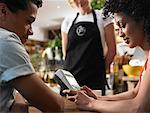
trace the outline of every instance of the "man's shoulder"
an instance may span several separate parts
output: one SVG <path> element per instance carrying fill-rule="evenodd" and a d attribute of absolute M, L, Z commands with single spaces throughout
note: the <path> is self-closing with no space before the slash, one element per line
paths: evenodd
<path fill-rule="evenodd" d="M 1 40 L 6 41 L 10 40 L 8 41 L 12 40 L 13 42 L 13 40 L 18 42 L 19 41 L 20 43 L 20 40 L 18 36 L 14 33 L 5 29 L 1 28 L 0 29 L 0 40 L 3 41 Z"/>
<path fill-rule="evenodd" d="M 4 38 L 9 36 L 13 34 L 13 33 L 5 29 L 1 28 L 0 29 L 0 38 Z"/>

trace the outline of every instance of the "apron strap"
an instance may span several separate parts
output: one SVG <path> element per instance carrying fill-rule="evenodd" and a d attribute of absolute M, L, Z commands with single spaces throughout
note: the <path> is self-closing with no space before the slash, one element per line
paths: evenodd
<path fill-rule="evenodd" d="M 78 17 L 79 15 L 79 13 L 77 13 L 75 19 L 73 21 L 71 26 L 73 26 L 73 25 Z"/>
<path fill-rule="evenodd" d="M 98 25 L 97 24 L 97 19 L 95 11 L 92 9 L 92 12 L 94 20 L 94 24 Z"/>
<path fill-rule="evenodd" d="M 93 19 L 94 17 L 94 22 L 97 26 L 97 18 L 94 10 L 92 8 Z M 75 19 L 73 21 L 71 26 L 74 24 L 77 19 L 79 15 L 79 13 L 77 13 Z"/>

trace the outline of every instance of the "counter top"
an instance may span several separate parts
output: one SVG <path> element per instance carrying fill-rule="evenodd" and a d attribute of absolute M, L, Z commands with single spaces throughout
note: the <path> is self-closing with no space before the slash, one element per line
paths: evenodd
<path fill-rule="evenodd" d="M 83 111 L 78 110 L 75 104 L 75 103 L 72 102 L 64 98 L 64 107 L 65 105 L 64 112 L 62 113 L 95 113 L 97 112 Z M 33 107 L 29 107 L 29 113 L 43 113 L 37 109 Z"/>
<path fill-rule="evenodd" d="M 95 112 L 85 111 L 81 111 L 77 109 L 75 103 L 72 102 L 66 99 L 65 100 L 65 108 L 64 113 L 97 113 Z"/>

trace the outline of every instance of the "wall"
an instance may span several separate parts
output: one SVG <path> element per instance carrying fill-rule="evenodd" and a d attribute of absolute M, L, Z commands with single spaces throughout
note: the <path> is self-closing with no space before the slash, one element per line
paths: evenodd
<path fill-rule="evenodd" d="M 45 41 L 48 40 L 48 30 L 43 28 L 38 28 L 40 27 L 33 26 L 32 28 L 33 32 L 33 35 L 28 37 L 30 38 L 29 39 L 37 40 L 41 41 Z"/>

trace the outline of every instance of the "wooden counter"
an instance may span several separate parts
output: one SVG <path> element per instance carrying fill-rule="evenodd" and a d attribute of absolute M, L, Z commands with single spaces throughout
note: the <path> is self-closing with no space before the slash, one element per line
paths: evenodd
<path fill-rule="evenodd" d="M 70 101 L 65 99 L 65 108 L 64 113 L 96 113 L 96 112 L 82 111 L 78 110 L 76 107 L 75 103 L 74 103 Z"/>
<path fill-rule="evenodd" d="M 66 99 L 64 99 L 64 103 L 65 101 L 64 105 L 65 109 L 64 107 L 64 113 L 98 113 L 96 112 L 82 111 L 81 111 L 76 108 L 76 107 L 75 103 L 72 102 Z M 43 113 L 37 109 L 33 107 L 29 107 L 29 113 Z"/>

